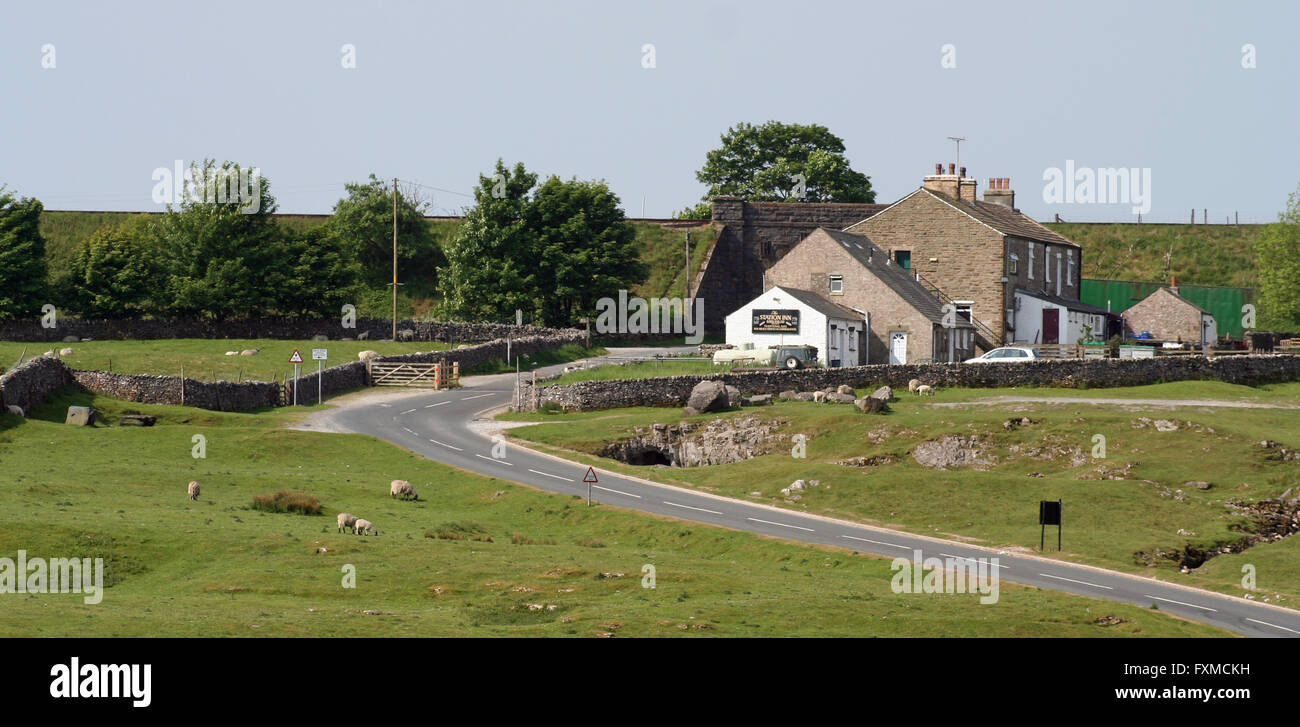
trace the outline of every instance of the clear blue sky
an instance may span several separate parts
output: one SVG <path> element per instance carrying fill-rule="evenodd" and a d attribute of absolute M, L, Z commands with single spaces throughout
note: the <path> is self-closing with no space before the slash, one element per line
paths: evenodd
<path fill-rule="evenodd" d="M 870 175 L 881 202 L 890 202 L 916 188 L 935 162 L 953 160 L 952 136 L 963 136 L 962 161 L 977 178 L 1010 176 L 1019 207 L 1037 219 L 1133 220 L 1128 204 L 1049 204 L 1043 201 L 1044 171 L 1055 166 L 1151 168 L 1151 221 L 1186 221 L 1190 208 L 1208 208 L 1211 222 L 1239 210 L 1243 222 L 1272 221 L 1300 180 L 1300 2 L 923 2 L 413 2 L 8 2 L 0 25 L 0 183 L 56 209 L 154 210 L 152 170 L 209 156 L 261 167 L 283 212 L 328 213 L 348 181 L 395 176 L 452 192 L 431 192 L 434 214 L 458 213 L 469 191 L 499 156 L 543 174 L 606 179 L 633 217 L 665 216 L 696 201 L 705 190 L 693 174 L 730 124 L 771 120 L 824 124 L 845 140 L 853 167 Z M 357 68 L 342 69 L 342 45 L 355 45 Z M 1256 46 L 1256 69 L 1242 68 L 1242 45 Z M 956 69 L 940 67 L 945 43 L 955 46 Z M 656 68 L 642 68 L 642 45 L 654 44 Z M 42 68 L 43 44 L 54 44 L 55 69 Z"/>

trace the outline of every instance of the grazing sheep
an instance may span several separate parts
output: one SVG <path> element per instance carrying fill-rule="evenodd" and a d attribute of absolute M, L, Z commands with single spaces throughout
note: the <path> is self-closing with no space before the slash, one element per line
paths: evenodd
<path fill-rule="evenodd" d="M 920 385 L 917 389 L 917 394 L 923 396 L 933 396 L 935 392 L 934 388 L 928 385 Z"/>
<path fill-rule="evenodd" d="M 345 532 L 343 531 L 353 529 L 353 528 L 358 518 L 350 513 L 343 512 L 338 514 L 337 518 L 338 528 L 338 532 Z"/>
<path fill-rule="evenodd" d="M 813 402 L 826 402 L 826 393 L 823 391 L 814 391 L 813 394 Z"/>
<path fill-rule="evenodd" d="M 13 404 L 6 405 L 8 413 L 17 415 L 21 417 L 25 417 L 25 414 L 21 407 Z"/>
<path fill-rule="evenodd" d="M 230 356 L 239 355 L 239 351 L 228 351 L 223 355 L 228 356 Z"/>
<path fill-rule="evenodd" d="M 390 484 L 390 496 L 396 498 L 418 500 L 418 495 L 410 483 L 404 480 L 393 480 Z"/>
<path fill-rule="evenodd" d="M 365 350 L 358 353 L 358 359 L 364 362 L 378 357 L 381 355 L 377 352 L 372 350 Z"/>
<path fill-rule="evenodd" d="M 370 521 L 363 519 L 357 519 L 354 524 L 354 534 L 363 535 L 367 533 L 377 536 L 377 531 Z"/>
<path fill-rule="evenodd" d="M 74 354 L 74 349 L 70 347 L 66 347 L 59 350 L 60 356 L 70 356 Z"/>
<path fill-rule="evenodd" d="M 919 379 L 911 379 L 908 383 L 908 391 L 915 394 L 918 387 L 922 385 Z"/>
<path fill-rule="evenodd" d="M 196 481 L 191 481 L 188 485 L 187 489 L 189 498 L 192 501 L 197 501 L 200 494 L 200 484 Z"/>
<path fill-rule="evenodd" d="M 260 354 L 260 348 L 255 349 L 246 349 L 240 352 L 240 355 L 245 356 L 254 356 Z"/>

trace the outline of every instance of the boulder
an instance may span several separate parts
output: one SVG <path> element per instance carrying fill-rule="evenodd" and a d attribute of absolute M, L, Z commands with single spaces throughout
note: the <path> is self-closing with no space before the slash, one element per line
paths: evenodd
<path fill-rule="evenodd" d="M 702 381 L 695 385 L 692 390 L 687 402 L 687 408 L 695 410 L 700 413 L 721 411 L 729 407 L 729 397 L 727 388 L 721 381 Z"/>
<path fill-rule="evenodd" d="M 728 406 L 733 407 L 740 406 L 741 404 L 742 396 L 740 390 L 736 387 L 728 385 L 725 388 L 727 394 Z"/>
<path fill-rule="evenodd" d="M 1207 490 L 1212 487 L 1211 483 L 1207 481 L 1191 481 L 1183 483 L 1185 487 L 1193 487 L 1200 490 Z"/>
<path fill-rule="evenodd" d="M 879 399 L 885 402 L 893 401 L 893 396 L 891 387 L 887 386 L 882 386 L 872 393 L 869 398 Z"/>
<path fill-rule="evenodd" d="M 74 349 L 70 347 L 67 347 L 60 349 L 59 354 L 61 356 L 70 356 L 74 354 Z"/>
<path fill-rule="evenodd" d="M 798 492 L 806 490 L 807 486 L 804 480 L 800 479 L 796 479 L 787 489 L 792 492 Z"/>
<path fill-rule="evenodd" d="M 855 397 L 851 394 L 834 393 L 834 394 L 827 395 L 826 400 L 828 403 L 855 404 Z"/>
<path fill-rule="evenodd" d="M 324 334 L 317 334 L 312 337 L 312 340 L 320 342 L 329 340 L 328 336 Z"/>
<path fill-rule="evenodd" d="M 742 398 L 742 406 L 760 406 L 772 404 L 772 398 L 770 394 L 761 394 L 748 397 Z"/>
<path fill-rule="evenodd" d="M 240 356 L 253 356 L 257 355 L 260 351 L 260 349 L 247 349 L 240 352 Z"/>
<path fill-rule="evenodd" d="M 68 343 L 80 342 L 81 339 L 79 337 L 72 335 L 68 335 L 70 336 L 65 336 L 62 340 L 63 342 Z"/>
<path fill-rule="evenodd" d="M 816 394 L 812 392 L 800 392 L 795 395 L 795 399 L 802 401 L 816 401 Z"/>
<path fill-rule="evenodd" d="M 97 411 L 91 407 L 77 406 L 69 406 L 66 417 L 65 423 L 80 426 L 88 426 L 93 425 Z"/>
<path fill-rule="evenodd" d="M 692 407 L 688 406 L 683 408 L 682 413 L 682 417 L 690 417 L 699 415 L 701 413 L 697 410 Z"/>
<path fill-rule="evenodd" d="M 146 427 L 153 426 L 156 422 L 156 416 L 139 414 L 128 414 L 122 416 L 119 422 L 119 426 L 139 426 Z"/>
<path fill-rule="evenodd" d="M 841 385 L 836 388 L 836 393 L 843 394 L 854 394 L 855 392 L 853 387 L 846 385 Z"/>
<path fill-rule="evenodd" d="M 866 397 L 855 400 L 855 404 L 859 410 L 865 413 L 882 413 L 887 411 L 887 406 L 884 400 L 873 397 Z"/>

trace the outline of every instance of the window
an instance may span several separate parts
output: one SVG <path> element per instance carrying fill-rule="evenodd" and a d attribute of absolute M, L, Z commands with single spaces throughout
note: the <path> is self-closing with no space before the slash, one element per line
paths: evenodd
<path fill-rule="evenodd" d="M 1045 282 L 1050 284 L 1052 282 L 1051 277 L 1051 249 L 1049 245 L 1044 245 L 1044 278 Z"/>
<path fill-rule="evenodd" d="M 1008 274 L 1013 275 L 1018 274 L 1018 254 L 1012 253 L 1009 258 L 1008 267 Z"/>
<path fill-rule="evenodd" d="M 829 292 L 832 294 L 843 294 L 843 282 L 842 275 L 831 275 L 829 278 Z"/>
<path fill-rule="evenodd" d="M 1028 248 L 1028 253 L 1029 255 L 1027 277 L 1029 280 L 1033 280 L 1034 264 L 1034 243 L 1029 243 Z"/>
<path fill-rule="evenodd" d="M 963 318 L 968 321 L 972 321 L 971 314 L 973 301 L 959 301 L 955 300 L 952 303 L 958 316 Z"/>
<path fill-rule="evenodd" d="M 895 262 L 901 267 L 906 270 L 911 270 L 911 254 L 909 250 L 896 250 L 894 253 Z"/>

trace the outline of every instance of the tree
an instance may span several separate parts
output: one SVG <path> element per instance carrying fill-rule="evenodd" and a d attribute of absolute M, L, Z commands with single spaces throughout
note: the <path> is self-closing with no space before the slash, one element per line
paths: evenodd
<path fill-rule="evenodd" d="M 39 200 L 28 198 L 17 198 L 0 186 L 0 319 L 36 314 L 45 302 L 41 297 L 47 294 L 47 268 L 45 260 L 45 242 L 39 230 L 39 221 L 43 206 Z"/>
<path fill-rule="evenodd" d="M 372 173 L 367 183 L 350 183 L 346 185 L 347 196 L 337 202 L 327 226 L 328 234 L 346 247 L 361 264 L 365 284 L 372 288 L 385 288 L 392 280 L 393 196 L 391 187 Z M 399 274 L 408 278 L 401 281 L 431 291 L 436 284 L 436 270 L 447 262 L 444 254 L 435 241 L 424 216 L 426 204 L 413 194 L 398 189 L 398 254 Z"/>
<path fill-rule="evenodd" d="M 177 210 L 170 205 L 156 226 L 159 249 L 165 268 L 164 311 L 171 314 L 222 317 L 259 315 L 274 307 L 285 276 L 283 242 L 272 214 L 277 208 L 268 180 L 231 162 L 225 162 L 219 166 L 211 159 L 191 167 L 191 178 L 200 180 L 210 191 L 216 178 L 220 189 L 224 179 L 246 179 L 248 183 L 242 198 L 226 197 L 224 202 L 208 194 L 196 199 L 187 195 Z"/>
<path fill-rule="evenodd" d="M 704 201 L 678 211 L 673 213 L 673 218 L 688 220 L 711 219 L 712 215 L 712 203 L 708 201 Z"/>
<path fill-rule="evenodd" d="M 844 142 L 823 126 L 792 124 L 770 121 L 758 126 L 742 122 L 723 135 L 721 147 L 707 153 L 705 166 L 695 174 L 700 182 L 710 185 L 704 199 L 724 195 L 737 196 L 750 201 L 874 202 L 876 198 L 868 176 L 853 170 L 844 155 Z"/>
<path fill-rule="evenodd" d="M 1300 332 L 1300 188 L 1290 195 L 1285 210 L 1279 214 L 1278 222 L 1269 225 L 1255 239 L 1254 246 L 1260 281 L 1256 296 L 1259 328 L 1288 332 Z"/>
<path fill-rule="evenodd" d="M 63 282 L 68 288 L 68 303 L 85 317 L 120 318 L 155 312 L 160 309 L 158 280 L 161 272 L 160 258 L 155 242 L 152 222 L 147 215 L 137 215 L 119 225 L 100 228 L 81 244 L 74 253 Z"/>
<path fill-rule="evenodd" d="M 572 325 L 577 314 L 594 311 L 596 300 L 643 281 L 649 272 L 640 259 L 634 236 L 616 197 L 603 181 L 562 180 L 553 176 L 537 187 L 537 176 L 518 163 L 511 171 L 498 159 L 493 177 L 482 176 L 475 192 L 475 202 L 447 250 L 448 265 L 438 273 L 448 314 L 469 319 L 511 319 L 518 308 L 529 312 L 545 326 Z"/>
<path fill-rule="evenodd" d="M 321 228 L 315 228 L 299 234 L 286 236 L 284 244 L 284 255 L 288 265 L 275 307 L 282 313 L 319 317 L 335 316 L 343 304 L 355 302 L 361 282 L 361 265 L 356 260 L 350 248 Z"/>

